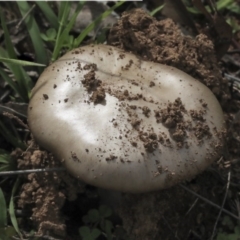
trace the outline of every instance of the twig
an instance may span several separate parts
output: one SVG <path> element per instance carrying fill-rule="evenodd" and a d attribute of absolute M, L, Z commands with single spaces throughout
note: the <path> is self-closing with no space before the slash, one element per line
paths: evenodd
<path fill-rule="evenodd" d="M 228 54 L 231 54 L 240 53 L 240 49 L 235 49 L 234 50 L 230 50 L 226 53 Z"/>
<path fill-rule="evenodd" d="M 14 114 L 18 115 L 22 117 L 27 118 L 27 116 L 26 115 L 16 111 L 13 109 L 6 106 L 0 105 L 0 112 L 12 112 Z"/>
<path fill-rule="evenodd" d="M 2 112 L 4 113 L 2 114 L 10 119 L 14 119 L 23 127 L 27 129 L 29 129 L 28 125 L 26 124 L 19 118 L 13 114 L 8 112 Z"/>
<path fill-rule="evenodd" d="M 238 212 L 238 216 L 240 216 L 240 204 L 238 199 L 235 199 L 235 203 L 237 212 Z M 239 185 L 238 184 L 238 186 L 239 186 Z"/>
<path fill-rule="evenodd" d="M 162 218 L 166 224 L 169 229 L 171 233 L 176 239 L 180 240 L 178 236 L 176 235 L 178 234 L 174 234 L 173 231 L 173 230 L 169 223 L 165 218 L 163 215 Z"/>
<path fill-rule="evenodd" d="M 199 198 L 196 198 L 196 199 L 189 209 L 185 215 L 185 217 L 188 213 L 189 215 L 189 212 L 193 209 L 197 202 L 198 202 Z"/>
<path fill-rule="evenodd" d="M 179 184 L 179 186 L 183 188 L 185 190 L 196 196 L 210 205 L 211 205 L 218 209 L 221 209 L 221 207 L 216 204 L 213 202 L 196 193 L 187 187 L 182 184 Z M 240 217 L 239 217 L 234 214 L 223 208 L 222 208 L 222 212 L 223 212 L 238 220 L 240 220 Z"/>
<path fill-rule="evenodd" d="M 0 176 L 2 176 L 17 175 L 22 174 L 37 173 L 50 172 L 54 172 L 65 171 L 65 168 L 61 167 L 57 167 L 55 168 L 36 169 L 32 169 L 24 170 L 8 171 L 4 171 L 0 172 Z"/>
<path fill-rule="evenodd" d="M 26 13 L 19 22 L 16 26 L 16 29 L 18 29 L 22 23 L 28 16 L 33 10 L 36 6 L 36 4 L 34 4 Z"/>
<path fill-rule="evenodd" d="M 225 62 L 228 63 L 229 62 L 234 65 L 238 67 L 240 67 L 240 65 L 239 61 L 235 60 L 232 55 L 228 54 L 225 54 L 222 59 L 224 63 Z"/>
<path fill-rule="evenodd" d="M 226 201 L 227 196 L 229 188 L 231 176 L 231 172 L 229 170 L 228 175 L 226 190 L 225 195 L 222 203 L 221 208 L 220 210 L 214 226 L 213 232 L 211 238 L 211 240 L 213 240 L 213 239 L 215 235 L 216 230 L 219 219 L 223 210 L 223 207 Z"/>
<path fill-rule="evenodd" d="M 225 73 L 224 75 L 228 80 L 240 82 L 240 78 L 238 78 L 229 74 Z"/>
<path fill-rule="evenodd" d="M 193 236 L 200 240 L 202 240 L 202 237 L 193 230 L 190 230 L 189 232 L 189 236 L 192 232 L 192 235 L 195 235 Z"/>

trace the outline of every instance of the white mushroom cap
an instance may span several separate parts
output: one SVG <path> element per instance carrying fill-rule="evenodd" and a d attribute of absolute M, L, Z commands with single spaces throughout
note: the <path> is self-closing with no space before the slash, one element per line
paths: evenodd
<path fill-rule="evenodd" d="M 79 48 L 69 52 L 51 65 L 43 72 L 32 92 L 32 96 L 29 106 L 29 124 L 34 137 L 39 144 L 55 154 L 72 174 L 89 184 L 108 189 L 135 193 L 167 188 L 181 181 L 192 178 L 201 172 L 222 154 L 223 144 L 224 122 L 222 110 L 216 98 L 208 88 L 187 74 L 173 67 L 140 60 L 135 56 L 113 47 L 104 45 L 92 45 Z"/>

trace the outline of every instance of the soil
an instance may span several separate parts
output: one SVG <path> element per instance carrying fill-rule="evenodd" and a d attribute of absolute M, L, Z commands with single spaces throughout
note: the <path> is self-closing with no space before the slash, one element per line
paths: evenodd
<path fill-rule="evenodd" d="M 170 19 L 158 21 L 148 15 L 142 9 L 137 9 L 124 13 L 117 23 L 110 31 L 108 38 L 108 44 L 118 47 L 135 54 L 146 60 L 152 61 L 173 66 L 183 70 L 209 87 L 219 100 L 225 113 L 227 126 L 226 149 L 221 159 L 208 170 L 187 184 L 188 188 L 221 206 L 224 197 L 227 174 L 232 170 L 231 188 L 236 190 L 239 180 L 236 173 L 240 152 L 240 118 L 238 112 L 240 108 L 240 97 L 238 91 L 234 88 L 230 89 L 227 80 L 222 77 L 222 72 L 216 58 L 213 44 L 203 33 L 194 38 L 183 35 L 179 27 Z M 134 195 L 124 193 L 121 205 L 116 211 L 122 219 L 124 227 L 131 239 L 146 240 L 163 239 L 167 240 L 180 239 L 208 239 L 212 234 L 219 210 L 204 202 L 178 185 L 170 189 L 154 193 Z M 66 234 L 66 219 L 61 210 L 66 200 L 73 200 L 77 198 L 77 194 L 84 191 L 84 185 L 65 173 L 56 172 L 54 173 L 30 174 L 26 178 L 19 197 L 18 206 L 24 209 L 30 209 L 32 213 L 30 220 L 38 230 L 39 235 L 50 233 L 63 238 Z M 171 130 L 173 139 L 178 142 L 180 149 L 184 143 L 186 123 L 182 122 L 182 116 L 185 110 L 180 100 L 176 98 L 175 102 L 171 103 L 159 113 L 154 112 L 156 119 Z M 40 149 L 32 142 L 27 152 L 16 153 L 20 169 L 26 169 L 46 167 L 55 167 L 61 164 L 49 153 Z M 95 79 L 94 67 L 89 65 L 89 73 L 85 75 L 83 82 L 84 87 L 92 94 L 91 100 L 96 104 L 104 100 L 106 90 L 103 89 L 99 80 Z M 194 131 L 200 142 L 205 137 L 209 136 L 209 129 L 204 123 L 204 111 L 197 112 L 193 109 L 191 113 L 192 119 L 198 123 Z M 147 151 L 152 152 L 159 143 L 169 144 L 164 140 L 164 136 L 157 136 L 153 133 L 148 136 L 147 141 L 145 134 L 139 131 L 139 137 L 144 143 Z M 140 123 L 139 119 L 134 114 L 134 106 L 131 106 L 128 113 L 133 127 L 137 129 Z M 237 191 L 230 191 L 225 208 L 236 212 L 230 200 L 237 198 Z M 113 93 L 121 99 L 139 98 L 143 96 L 130 96 L 127 90 L 122 94 Z M 149 108 L 143 106 L 142 110 L 145 116 L 153 114 Z M 203 98 L 202 107 L 207 107 Z M 132 142 L 133 148 L 138 142 Z M 154 82 L 149 86 L 154 88 Z"/>
<path fill-rule="evenodd" d="M 146 12 L 140 9 L 135 9 L 130 12 L 123 13 L 121 19 L 111 29 L 108 38 L 108 44 L 121 48 L 140 56 L 144 59 L 172 66 L 182 70 L 207 85 L 222 102 L 226 102 L 230 97 L 226 79 L 222 78 L 221 72 L 218 65 L 213 44 L 205 35 L 201 34 L 192 39 L 192 37 L 183 35 L 181 29 L 170 19 L 158 21 L 154 18 L 146 14 Z"/>
<path fill-rule="evenodd" d="M 84 184 L 80 182 L 65 172 L 46 172 L 42 173 L 31 173 L 26 177 L 25 182 L 22 186 L 18 202 L 18 206 L 24 211 L 33 213 L 30 218 L 31 223 L 37 230 L 37 235 L 41 236 L 46 235 L 62 237 L 66 236 L 66 219 L 61 212 L 62 209 L 66 200 L 71 201 L 76 200 L 77 194 L 84 191 Z M 37 145 L 32 142 L 31 141 L 29 150 L 25 152 L 18 150 L 13 153 L 18 160 L 18 168 L 22 170 L 27 169 L 35 169 L 59 167 L 61 166 L 60 162 L 55 159 L 52 154 L 40 149 Z"/>
<path fill-rule="evenodd" d="M 88 92 L 92 94 L 90 98 L 90 100 L 96 104 L 99 103 L 103 102 L 105 98 L 105 91 L 103 87 L 101 85 L 101 80 L 96 79 L 95 74 L 96 66 L 92 64 L 88 64 L 90 65 L 85 65 L 85 70 L 91 69 L 90 70 L 85 76 L 84 74 L 84 80 L 82 80 L 83 85 L 88 91 Z"/>

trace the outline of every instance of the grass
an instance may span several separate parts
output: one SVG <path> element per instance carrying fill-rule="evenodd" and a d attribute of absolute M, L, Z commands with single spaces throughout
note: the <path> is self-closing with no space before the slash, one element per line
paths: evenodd
<path fill-rule="evenodd" d="M 7 205 L 4 194 L 1 188 L 0 189 L 0 207 L 1 205 L 0 212 L 0 239 L 5 240 L 9 239 L 16 234 L 16 233 L 13 227 L 8 227 L 7 214 Z"/>
<path fill-rule="evenodd" d="M 13 90 L 15 94 L 19 97 L 21 101 L 25 102 L 29 102 L 28 101 L 30 95 L 30 91 L 32 87 L 32 82 L 30 78 L 24 69 L 18 64 L 12 64 L 10 59 L 14 59 L 17 60 L 17 56 L 15 52 L 14 47 L 11 41 L 11 39 L 6 23 L 6 21 L 1 9 L 0 10 L 1 24 L 3 29 L 5 38 L 4 37 L 5 48 L 7 49 L 5 49 L 1 47 L 0 50 L 0 58 L 5 59 L 4 64 L 4 65 L 9 71 L 13 73 L 14 77 L 14 79 L 10 78 L 5 72 L 3 68 L 2 67 L 0 73 L 2 77 L 9 85 Z"/>
<path fill-rule="evenodd" d="M 15 169 L 16 168 L 16 164 L 13 159 L 8 152 L 3 149 L 0 149 L 0 172 L 5 171 L 11 171 Z"/>
<path fill-rule="evenodd" d="M 20 181 L 18 177 L 14 184 L 12 189 L 11 196 L 9 204 L 9 210 L 8 208 L 10 218 L 12 225 L 20 238 L 21 239 L 22 239 L 22 235 L 19 228 L 17 219 L 15 213 L 14 200 L 14 196 L 20 183 Z"/>
<path fill-rule="evenodd" d="M 240 13 L 240 5 L 234 0 L 218 0 L 213 6 L 217 12 L 218 12 L 222 14 L 225 12 L 229 12 L 226 15 L 226 22 L 231 26 L 233 33 L 235 33 L 240 30 L 240 28 L 238 20 L 230 15 L 229 14 L 235 14 L 239 15 Z M 188 0 L 183 0 L 183 1 L 186 5 L 186 7 L 189 12 L 190 13 L 194 15 L 198 15 L 202 14 L 201 9 L 202 8 L 198 8 Z M 206 12 L 212 13 L 212 8 L 208 5 L 206 5 L 205 8 L 208 11 Z M 213 3 L 216 1 L 212 1 Z"/>
<path fill-rule="evenodd" d="M 234 11 L 238 11 L 239 7 L 236 2 L 235 0 L 220 0 L 215 2 L 217 3 L 215 4 L 217 11 L 222 11 L 227 10 Z M 190 13 L 197 14 L 201 14 L 201 11 L 195 7 L 193 7 L 187 6 L 187 8 Z M 184 0 L 184 3 L 187 5 L 191 5 L 191 1 L 187 0 Z M 210 6 L 206 6 L 206 10 L 209 12 L 211 12 L 211 10 Z"/>

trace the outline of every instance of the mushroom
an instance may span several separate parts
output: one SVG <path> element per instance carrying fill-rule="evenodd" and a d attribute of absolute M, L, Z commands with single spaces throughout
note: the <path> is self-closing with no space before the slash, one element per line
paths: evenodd
<path fill-rule="evenodd" d="M 205 169 L 214 161 L 221 156 L 224 145 L 224 136 L 225 128 L 223 114 L 219 103 L 211 91 L 204 85 L 184 72 L 172 67 L 142 60 L 136 56 L 114 47 L 105 45 L 88 45 L 69 52 L 45 69 L 33 89 L 28 111 L 29 126 L 35 139 L 39 144 L 53 153 L 65 166 L 68 171 L 73 175 L 87 183 L 101 188 L 132 193 L 142 193 L 167 188 L 185 180 L 190 180 Z"/>

